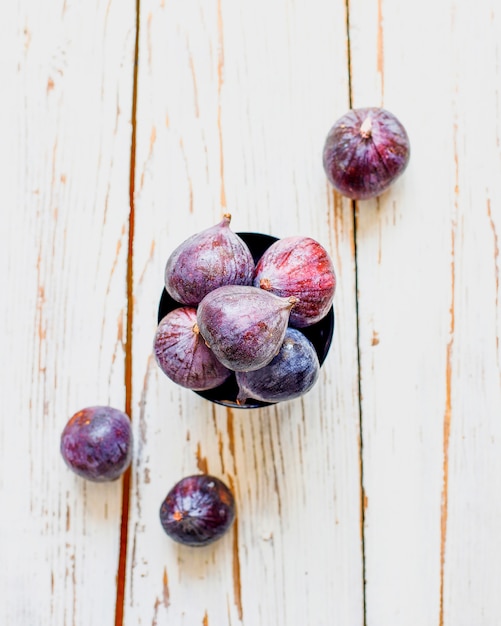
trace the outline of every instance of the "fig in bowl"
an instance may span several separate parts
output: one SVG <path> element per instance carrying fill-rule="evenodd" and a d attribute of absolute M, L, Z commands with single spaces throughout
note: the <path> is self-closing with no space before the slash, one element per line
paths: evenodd
<path fill-rule="evenodd" d="M 284 298 L 252 286 L 226 285 L 207 294 L 198 307 L 197 316 L 198 327 L 208 346 L 222 363 L 233 371 L 250 371 L 266 366 L 278 352 L 285 336 L 291 310 L 298 300 L 294 297 Z"/>
<path fill-rule="evenodd" d="M 231 214 L 225 213 L 221 221 L 215 225 L 191 236 L 177 247 L 168 258 L 165 269 L 165 288 L 174 300 L 187 305 L 196 306 L 208 293 L 221 286 L 229 284 L 234 285 L 251 285 L 254 266 L 253 257 L 248 247 L 242 239 L 230 229 Z"/>
<path fill-rule="evenodd" d="M 273 403 L 295 399 L 305 394 L 311 389 L 318 379 L 320 368 L 318 357 L 314 347 L 307 337 L 297 329 L 289 327 L 286 331 L 285 336 L 279 351 L 269 364 L 257 370 L 235 373 L 239 391 L 236 402 L 243 405 L 249 398 Z"/>
<path fill-rule="evenodd" d="M 242 392 L 237 382 L 237 369 L 258 372 L 260 368 L 268 366 L 279 353 L 288 328 L 292 326 L 290 317 L 298 303 L 293 293 L 284 296 L 278 295 L 271 290 L 263 289 L 257 300 L 261 303 L 275 297 L 271 309 L 272 329 L 268 328 L 268 320 L 263 318 L 264 305 L 246 308 L 243 294 L 259 292 L 260 288 L 248 284 L 243 292 L 238 289 L 219 290 L 227 298 L 227 292 L 240 294 L 233 304 L 238 312 L 231 316 L 244 336 L 249 331 L 243 347 L 238 341 L 238 332 L 233 333 L 228 327 L 225 331 L 218 321 L 218 315 L 227 313 L 228 306 L 218 313 L 212 310 L 210 316 L 207 312 L 199 317 L 197 312 L 197 329 L 207 345 L 212 348 L 211 343 L 222 343 L 227 335 L 233 334 L 236 339 L 234 346 L 237 360 L 245 361 L 244 367 L 235 362 L 235 353 L 232 357 L 231 341 L 228 349 L 231 359 L 224 364 L 231 374 L 219 385 L 206 389 L 194 390 L 195 393 L 210 401 L 224 406 L 243 409 L 259 408 L 281 401 L 280 399 L 272 399 L 276 389 L 267 396 L 267 400 L 250 397 L 249 390 L 244 391 L 247 397 L 243 400 Z M 318 368 L 322 365 L 330 349 L 334 330 L 334 313 L 332 300 L 329 295 L 329 306 L 324 309 L 322 317 L 309 325 L 301 328 L 301 332 L 314 348 L 318 362 Z M 271 246 L 280 240 L 270 235 L 250 232 L 239 232 L 235 235 L 242 239 L 252 254 L 254 267 L 258 266 L 260 259 Z M 273 347 L 256 367 L 252 366 L 252 350 L 247 350 L 255 341 L 259 342 L 259 327 L 263 332 L 263 337 L 268 332 Z M 159 304 L 157 318 L 159 325 L 168 313 L 184 305 L 171 297 L 164 287 Z M 310 274 L 314 281 L 318 266 L 312 265 Z M 329 279 L 333 295 L 333 276 L 329 265 Z M 206 323 L 209 318 L 212 334 L 207 333 Z M 246 316 L 251 318 L 250 327 L 245 320 Z M 209 291 L 209 304 L 214 298 Z M 212 293 L 220 289 L 215 287 Z M 277 331 L 280 337 L 277 341 Z"/>
<path fill-rule="evenodd" d="M 231 371 L 220 362 L 201 336 L 197 322 L 197 310 L 193 307 L 182 306 L 174 309 L 167 313 L 160 321 L 154 339 L 154 352 L 157 363 L 164 374 L 177 384 L 195 391 L 201 391 L 219 386 L 231 375 Z"/>
<path fill-rule="evenodd" d="M 336 276 L 332 262 L 325 248 L 311 237 L 292 236 L 280 239 L 273 243 L 263 254 L 259 260 L 255 269 L 253 282 L 255 286 L 281 297 L 295 297 L 297 301 L 292 308 L 290 314 L 290 325 L 297 328 L 307 327 L 321 320 L 328 313 L 333 301 L 336 284 Z"/>

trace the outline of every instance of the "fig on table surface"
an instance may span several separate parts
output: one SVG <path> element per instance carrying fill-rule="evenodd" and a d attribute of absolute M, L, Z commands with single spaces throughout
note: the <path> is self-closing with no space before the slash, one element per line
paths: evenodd
<path fill-rule="evenodd" d="M 410 144 L 406 130 L 399 120 L 390 112 L 382 108 L 371 107 L 367 108 L 352 109 L 335 122 L 327 136 L 323 151 L 323 164 L 328 180 L 343 195 L 356 200 L 361 200 L 376 197 L 386 190 L 406 169 L 410 155 Z"/>
<path fill-rule="evenodd" d="M 132 431 L 129 417 L 123 411 L 107 406 L 92 406 L 80 410 L 70 418 L 62 432 L 60 444 L 60 452 L 65 462 L 71 470 L 81 477 L 94 482 L 103 482 L 117 480 L 130 465 L 132 457 Z"/>
<path fill-rule="evenodd" d="M 299 328 L 311 325 L 321 320 L 328 313 L 333 301 L 336 285 L 336 277 L 334 267 L 328 253 L 322 245 L 310 237 L 296 236 L 281 238 L 274 243 L 266 250 L 257 264 L 254 274 L 254 286 L 283 297 L 295 296 L 298 300 L 290 314 L 290 325 Z"/>
<path fill-rule="evenodd" d="M 221 222 L 190 237 L 178 246 L 169 257 L 165 269 L 165 287 L 170 296 L 179 303 L 192 306 L 196 306 L 206 294 L 220 286 L 232 284 L 243 285 L 251 285 L 254 266 L 254 261 L 247 244 L 230 228 L 231 214 L 225 214 Z"/>
<path fill-rule="evenodd" d="M 207 344 L 219 360 L 228 368 L 234 371 L 248 371 L 258 369 L 270 362 L 280 349 L 287 327 L 291 310 L 297 301 L 294 297 L 283 298 L 252 286 L 237 286 L 233 285 L 218 288 L 206 295 L 199 305 L 197 311 L 197 322 L 201 333 Z"/>
<path fill-rule="evenodd" d="M 163 529 L 170 538 L 181 544 L 195 547 L 208 545 L 221 538 L 229 529 L 235 519 L 235 504 L 234 497 L 231 491 L 223 481 L 211 475 L 194 475 L 183 478 L 173 486 L 162 503 L 160 509 L 160 519 Z"/>
<path fill-rule="evenodd" d="M 164 374 L 174 382 L 186 388 L 196 391 L 208 390 L 219 386 L 231 375 L 231 371 L 224 366 L 207 346 L 199 331 L 197 323 L 197 312 L 195 307 L 179 307 L 168 313 L 159 323 L 154 340 L 154 352 L 157 363 Z"/>
<path fill-rule="evenodd" d="M 238 404 L 243 404 L 249 398 L 266 402 L 277 402 L 291 400 L 306 394 L 314 385 L 319 377 L 320 367 L 318 356 L 313 345 L 303 333 L 293 328 L 288 328 L 282 345 L 278 353 L 269 364 L 258 370 L 247 372 L 236 372 L 236 378 L 239 390 L 237 400 Z"/>

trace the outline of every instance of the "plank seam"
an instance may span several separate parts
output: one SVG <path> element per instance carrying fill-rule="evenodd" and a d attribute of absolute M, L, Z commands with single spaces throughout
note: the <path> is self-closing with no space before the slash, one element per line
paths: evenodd
<path fill-rule="evenodd" d="M 124 379 L 125 391 L 125 412 L 132 418 L 132 371 L 133 367 L 132 350 L 134 292 L 133 279 L 133 249 L 135 229 L 135 184 L 136 162 L 137 110 L 138 75 L 139 38 L 140 26 L 140 0 L 135 0 L 135 31 L 131 119 L 131 131 L 129 185 L 128 251 L 127 258 L 126 280 L 127 306 Z M 131 468 L 130 466 L 123 476 L 119 555 L 116 580 L 115 626 L 123 626 L 124 614 L 127 553 L 131 479 Z"/>
<path fill-rule="evenodd" d="M 361 367 L 360 332 L 359 299 L 358 262 L 357 219 L 357 202 L 352 199 L 351 204 L 352 208 L 353 224 L 354 253 L 355 275 L 355 295 L 356 329 L 357 362 L 358 378 L 359 458 L 360 492 L 360 511 L 362 574 L 362 608 L 363 626 L 367 626 L 366 574 L 365 526 L 365 517 L 366 497 L 364 485 L 363 440 L 363 425 Z M 351 28 L 350 21 L 350 0 L 346 0 L 345 8 L 346 14 L 347 67 L 348 71 L 348 86 L 349 108 L 353 108 L 352 65 L 352 57 L 350 35 Z"/>

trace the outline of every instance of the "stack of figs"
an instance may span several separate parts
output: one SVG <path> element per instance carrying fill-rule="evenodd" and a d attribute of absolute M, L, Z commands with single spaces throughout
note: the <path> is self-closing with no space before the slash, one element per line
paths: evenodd
<path fill-rule="evenodd" d="M 178 246 L 167 260 L 165 271 L 165 291 L 176 304 L 159 322 L 154 339 L 154 353 L 159 366 L 166 376 L 179 385 L 198 392 L 219 388 L 231 377 L 235 378 L 238 388 L 236 403 L 242 407 L 249 400 L 271 403 L 294 399 L 308 392 L 319 378 L 320 363 L 316 349 L 304 331 L 326 317 L 331 309 L 337 280 L 332 262 L 324 247 L 310 237 L 293 236 L 275 240 L 256 262 L 245 240 L 230 228 L 231 215 L 225 214 L 219 223 L 192 236 Z"/>

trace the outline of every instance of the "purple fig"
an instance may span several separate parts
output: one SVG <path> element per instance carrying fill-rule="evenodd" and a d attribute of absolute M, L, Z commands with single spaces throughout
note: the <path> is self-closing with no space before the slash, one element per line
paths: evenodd
<path fill-rule="evenodd" d="M 234 371 L 249 371 L 257 369 L 269 363 L 279 350 L 285 334 L 291 309 L 297 301 L 294 297 L 282 298 L 252 286 L 223 286 L 207 294 L 198 307 L 197 320 L 200 331 L 206 342 L 216 356 L 225 366 Z"/>
<path fill-rule="evenodd" d="M 112 481 L 118 479 L 130 465 L 132 457 L 132 431 L 129 417 L 120 410 L 107 406 L 93 406 L 82 409 L 70 418 L 62 432 L 60 444 L 60 452 L 65 462 L 71 470 L 81 477 L 91 481 L 98 482 Z"/>
<path fill-rule="evenodd" d="M 336 277 L 332 262 L 326 250 L 317 242 L 310 237 L 293 236 L 280 239 L 271 245 L 264 253 L 257 264 L 254 275 L 254 285 L 282 297 L 296 296 L 298 301 L 290 313 L 289 325 L 299 328 L 309 326 L 321 320 L 328 312 L 332 304 L 336 286 Z"/>
<path fill-rule="evenodd" d="M 410 145 L 408 136 L 404 127 L 394 115 L 384 108 L 369 108 L 353 109 L 340 118 L 329 131 L 323 150 L 323 163 L 326 174 L 330 182 L 341 194 L 356 200 L 372 198 L 381 194 L 401 175 L 407 166 L 410 155 Z"/>
<path fill-rule="evenodd" d="M 230 229 L 231 214 L 225 214 L 221 222 L 190 237 L 175 249 L 168 259 L 165 270 L 165 284 L 166 290 L 173 299 L 185 305 L 196 306 L 207 293 L 221 286 L 233 284 L 240 285 L 251 285 L 254 263 L 252 255 L 248 247 L 242 239 Z"/>
<path fill-rule="evenodd" d="M 317 354 L 313 345 L 300 331 L 293 328 L 288 328 L 282 345 L 278 353 L 269 364 L 258 370 L 247 372 L 236 372 L 236 378 L 239 390 L 237 400 L 238 404 L 244 404 L 248 398 L 265 402 L 276 402 L 290 400 L 301 396 L 308 392 L 317 381 L 320 370 L 320 366 Z"/>
<path fill-rule="evenodd" d="M 184 478 L 174 485 L 165 498 L 160 508 L 160 520 L 163 528 L 168 536 L 179 543 L 190 546 L 205 546 L 217 540 L 228 531 L 235 518 L 235 507 L 234 496 L 228 487 L 216 477 L 208 475 L 192 475 Z"/>
<path fill-rule="evenodd" d="M 221 363 L 217 359 L 212 351 L 208 348 L 199 332 L 196 318 L 197 314 L 196 309 L 192 307 L 180 307 L 167 314 L 159 323 L 154 340 L 154 353 L 158 364 L 163 373 L 177 384 L 195 391 L 200 391 L 215 388 L 222 384 L 232 373 Z"/>

